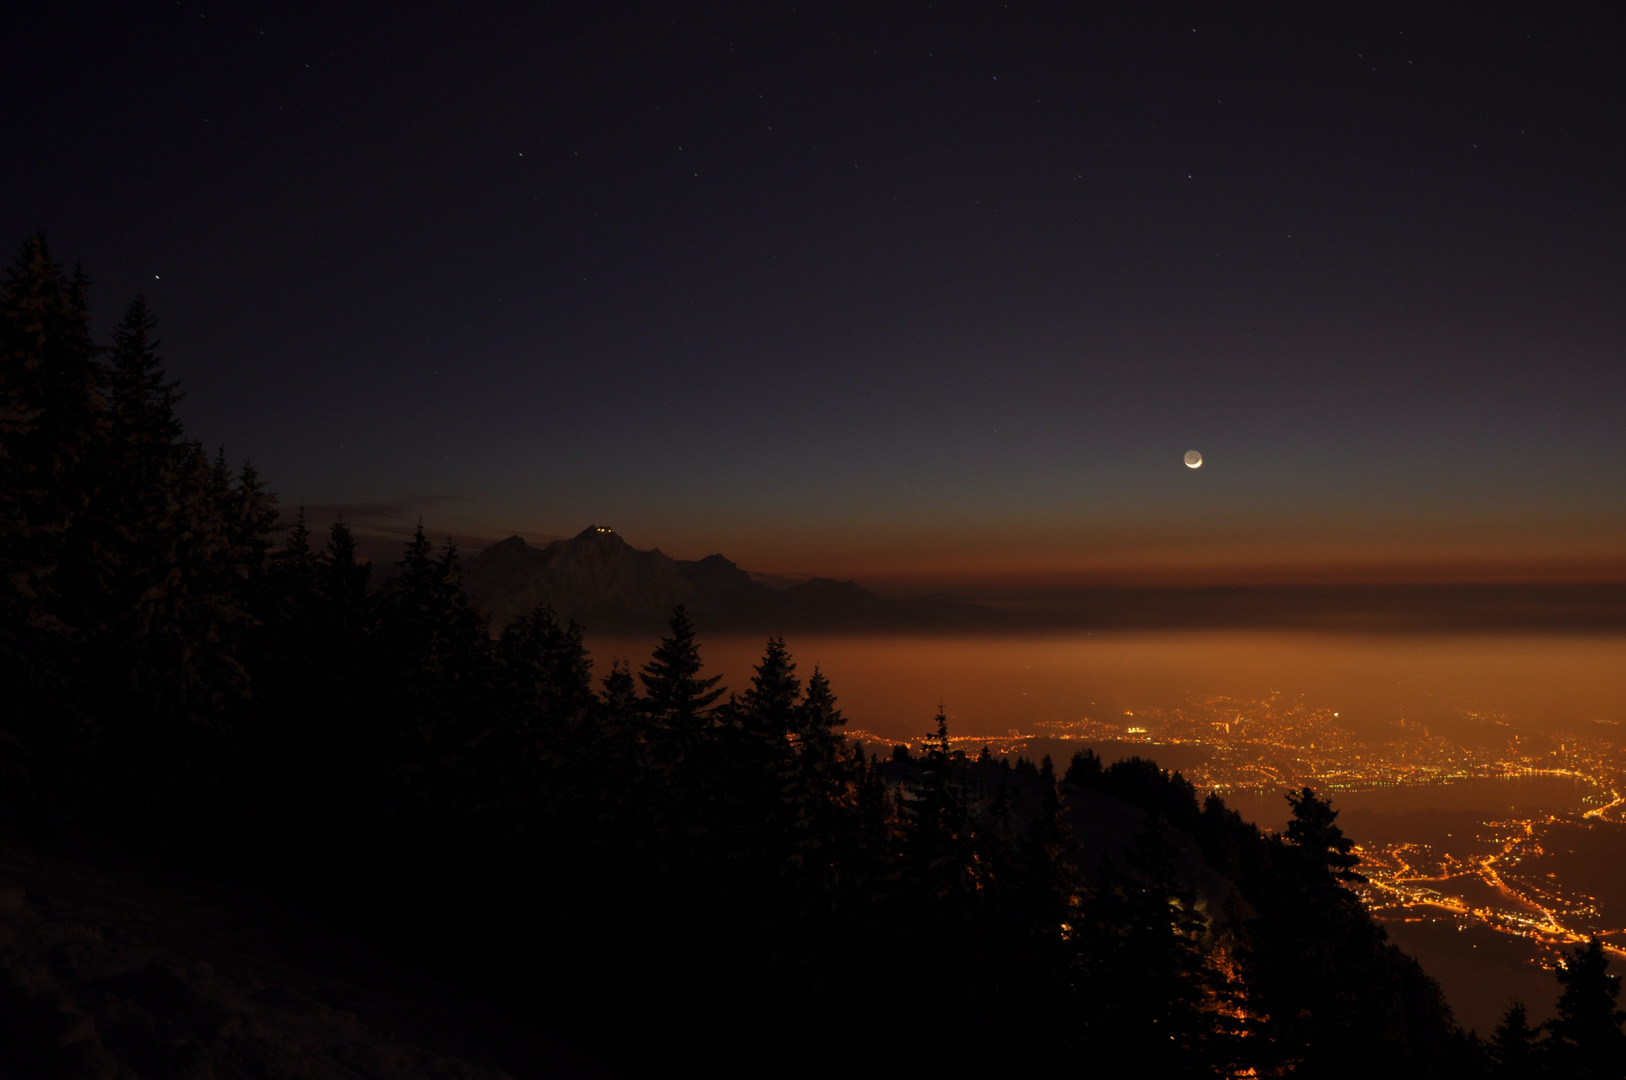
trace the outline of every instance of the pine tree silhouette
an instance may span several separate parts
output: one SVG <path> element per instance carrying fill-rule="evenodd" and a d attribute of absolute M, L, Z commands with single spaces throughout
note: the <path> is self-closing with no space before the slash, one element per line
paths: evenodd
<path fill-rule="evenodd" d="M 1529 1080 L 1539 1075 L 1542 1063 L 1540 1041 L 1541 1029 L 1531 1027 L 1528 1022 L 1526 1008 L 1522 1002 L 1513 1001 L 1494 1030 L 1489 1049 L 1492 1062 L 1491 1076 L 1496 1080 Z"/>
<path fill-rule="evenodd" d="M 0 817 L 27 821 L 30 828 L 54 829 L 67 817 L 97 733 L 94 706 L 86 702 L 77 649 L 80 613 L 96 606 L 96 530 L 84 531 L 85 517 L 101 483 L 96 457 L 104 426 L 100 388 L 105 376 L 89 334 L 85 280 L 77 271 L 71 280 L 50 255 L 43 234 L 26 239 L 0 289 L 0 686 L 5 687 L 6 705 L 0 723 Z"/>
<path fill-rule="evenodd" d="M 1338 814 L 1327 801 L 1318 798 L 1313 790 L 1307 787 L 1296 793 L 1288 793 L 1287 798 L 1292 810 L 1292 818 L 1286 834 L 1287 838 L 1309 857 L 1326 866 L 1334 878 L 1342 882 L 1365 882 L 1365 878 L 1354 870 L 1361 860 L 1352 853 L 1353 844 L 1335 823 Z"/>
<path fill-rule="evenodd" d="M 1207 924 L 1196 911 L 1194 895 L 1181 882 L 1175 864 L 1179 853 L 1165 820 L 1151 816 L 1127 855 L 1128 867 L 1110 874 L 1105 888 L 1098 890 L 1088 909 L 1100 951 L 1091 963 L 1093 1009 L 1104 1022 L 1097 1027 L 1107 1045 L 1117 1043 L 1139 1058 L 1150 1075 L 1175 1077 L 1213 1075 L 1210 1061 L 1218 1054 L 1213 1044 L 1222 1033 L 1205 1007 L 1214 995 L 1214 978 L 1201 947 Z"/>
<path fill-rule="evenodd" d="M 343 521 L 336 521 L 329 526 L 328 540 L 319 558 L 321 583 L 320 588 L 325 620 L 332 629 L 347 637 L 358 634 L 369 617 L 367 591 L 372 569 L 372 563 L 357 560 L 357 547 L 350 529 Z"/>
<path fill-rule="evenodd" d="M 113 346 L 110 352 L 109 393 L 110 440 L 117 454 L 145 474 L 148 484 L 156 479 L 157 473 L 181 438 L 183 428 L 173 409 L 186 396 L 179 392 L 179 381 L 168 381 L 157 352 L 161 343 L 150 335 L 158 324 L 146 305 L 144 297 L 138 294 L 128 307 L 121 323 L 113 332 Z"/>
<path fill-rule="evenodd" d="M 780 766 L 781 799 L 787 810 L 788 862 L 804 912 L 818 906 L 829 912 L 839 903 L 845 872 L 858 873 L 859 841 L 851 832 L 850 816 L 854 810 L 857 776 L 849 758 L 842 753 L 842 741 L 837 729 L 845 723 L 827 679 L 816 666 L 807 684 L 806 696 L 794 710 L 793 726 L 794 748 Z"/>
<path fill-rule="evenodd" d="M 718 684 L 722 676 L 701 678 L 699 674 L 703 667 L 692 626 L 684 606 L 678 605 L 669 623 L 670 632 L 658 645 L 649 663 L 643 667 L 639 677 L 645 688 L 645 706 L 651 716 L 670 736 L 679 756 L 691 753 L 709 724 L 708 714 L 725 692 Z"/>
<path fill-rule="evenodd" d="M 559 730 L 584 722 L 586 712 L 596 700 L 591 687 L 591 662 L 587 656 L 580 627 L 573 622 L 561 627 L 550 608 L 544 605 L 510 623 L 499 636 L 496 653 L 498 662 L 497 677 L 504 708 L 527 727 L 544 727 Z"/>
<path fill-rule="evenodd" d="M 978 861 L 975 846 L 976 832 L 962 786 L 957 782 L 945 711 L 940 709 L 935 717 L 936 729 L 925 736 L 920 772 L 911 792 L 900 791 L 905 830 L 905 857 L 909 870 L 943 926 L 965 927 L 971 920 L 969 896 L 977 890 Z"/>
<path fill-rule="evenodd" d="M 89 334 L 86 285 L 81 274 L 69 279 L 50 255 L 42 234 L 26 240 L 0 291 L 0 401 L 7 495 L 6 560 L 23 576 L 7 573 L 4 583 L 24 599 L 43 598 L 51 593 L 51 578 L 67 529 L 87 510 L 100 479 L 93 474 L 96 446 L 102 435 L 105 373 Z M 36 619 L 51 619 L 50 611 L 41 611 Z"/>
<path fill-rule="evenodd" d="M 403 553 L 402 571 L 384 585 L 377 600 L 376 629 L 371 639 L 378 685 L 377 700 L 383 708 L 377 715 L 399 755 L 398 774 L 402 779 L 427 780 L 427 774 L 449 764 L 477 733 L 484 682 L 491 662 L 492 644 L 484 618 L 471 606 L 461 587 L 462 574 L 456 549 L 450 542 L 437 559 L 420 523 Z"/>
<path fill-rule="evenodd" d="M 636 685 L 629 667 L 625 661 L 615 660 L 602 681 L 601 698 L 606 708 L 608 717 L 618 730 L 630 730 L 637 708 Z"/>
<path fill-rule="evenodd" d="M 543 606 L 505 626 L 495 646 L 490 690 L 479 730 L 465 750 L 458 805 L 485 822 L 478 829 L 503 837 L 521 833 L 533 836 L 592 830 L 597 809 L 594 791 L 597 781 L 586 769 L 607 770 L 599 722 L 601 704 L 591 687 L 591 667 L 579 627 L 573 622 L 561 627 L 550 609 Z"/>
<path fill-rule="evenodd" d="M 774 636 L 768 640 L 763 658 L 756 668 L 749 686 L 739 700 L 738 714 L 746 730 L 778 746 L 786 743 L 797 726 L 797 711 L 802 692 L 801 683 L 795 676 L 795 668 L 782 637 Z"/>
<path fill-rule="evenodd" d="M 1547 1024 L 1551 1045 L 1548 1049 L 1556 1069 L 1564 1075 L 1589 1080 L 1617 1080 L 1626 1074 L 1626 1033 L 1621 1029 L 1626 1016 L 1617 1004 L 1620 977 L 1607 973 L 1608 961 L 1596 937 L 1584 947 L 1578 946 L 1558 964 L 1557 977 L 1563 988 L 1558 1004 L 1558 1015 Z"/>
<path fill-rule="evenodd" d="M 1103 771 L 1103 766 L 1100 758 L 1093 750 L 1087 748 L 1076 751 L 1063 778 L 1064 783 L 1082 787 L 1095 787 Z"/>
<path fill-rule="evenodd" d="M 130 626 L 122 619 L 153 584 L 158 561 L 153 523 L 162 519 L 166 510 L 164 479 L 180 448 L 181 425 L 174 413 L 178 383 L 167 381 L 150 332 L 156 324 L 139 295 L 114 333 L 107 374 L 105 432 L 94 456 L 102 482 L 80 535 L 82 549 L 78 567 L 85 595 L 77 616 L 87 632 L 102 638 L 99 667 L 114 668 Z"/>

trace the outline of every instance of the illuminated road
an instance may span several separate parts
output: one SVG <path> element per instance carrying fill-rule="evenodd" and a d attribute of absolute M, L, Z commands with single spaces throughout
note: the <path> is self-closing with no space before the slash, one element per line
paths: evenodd
<path fill-rule="evenodd" d="M 1370 891 L 1365 898 L 1375 913 L 1391 908 L 1428 907 L 1477 922 L 1490 929 L 1537 941 L 1553 950 L 1585 943 L 1598 931 L 1573 925 L 1574 915 L 1597 916 L 1597 909 L 1589 903 L 1565 899 L 1556 889 L 1550 893 L 1505 876 L 1497 864 L 1542 855 L 1538 826 L 1558 824 L 1566 819 L 1553 814 L 1527 820 L 1487 822 L 1486 827 L 1514 830 L 1494 853 L 1461 859 L 1450 855 L 1438 860 L 1452 872 L 1431 875 L 1420 872 L 1412 860 L 1422 854 L 1419 844 L 1404 843 L 1356 850 L 1362 857 Z M 1506 907 L 1477 906 L 1452 893 L 1451 883 L 1472 877 L 1510 901 Z M 1605 944 L 1606 952 L 1626 958 L 1626 950 Z M 1582 817 L 1603 817 L 1596 810 Z"/>

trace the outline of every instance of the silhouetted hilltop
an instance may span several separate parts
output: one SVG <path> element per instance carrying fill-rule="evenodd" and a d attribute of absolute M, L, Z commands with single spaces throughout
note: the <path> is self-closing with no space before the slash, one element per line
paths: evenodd
<path fill-rule="evenodd" d="M 495 630 L 545 604 L 559 616 L 599 631 L 659 632 L 677 604 L 684 605 L 699 628 L 715 632 L 747 632 L 960 629 L 994 626 L 998 616 L 990 609 L 943 599 L 893 600 L 874 595 L 853 582 L 817 578 L 782 590 L 762 583 L 720 553 L 695 561 L 674 559 L 657 550 L 637 550 L 609 528 L 591 525 L 575 537 L 535 548 L 516 535 L 491 546 L 470 562 L 463 585 L 474 605 L 490 617 Z"/>
<path fill-rule="evenodd" d="M 1060 789 L 1062 814 L 1072 835 L 1065 859 L 1088 883 L 1103 884 L 1115 873 L 1136 873 L 1133 867 L 1135 842 L 1152 826 L 1152 814 L 1127 800 L 1080 784 L 1063 783 Z M 1007 763 L 962 762 L 958 781 L 976 814 L 991 815 L 1002 798 L 1015 835 L 1029 836 L 1044 818 L 1047 781 L 1036 772 L 1013 771 Z M 1180 888 L 1193 896 L 1194 910 L 1218 930 L 1225 928 L 1229 909 L 1255 914 L 1234 883 L 1211 865 L 1196 838 L 1185 829 L 1169 826 L 1174 877 Z M 928 766 L 920 759 L 886 761 L 879 766 L 889 783 L 918 787 Z"/>

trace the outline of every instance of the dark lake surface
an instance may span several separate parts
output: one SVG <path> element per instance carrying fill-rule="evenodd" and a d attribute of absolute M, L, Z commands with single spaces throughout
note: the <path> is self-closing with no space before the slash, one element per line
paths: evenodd
<path fill-rule="evenodd" d="M 1421 963 L 1425 971 L 1441 984 L 1458 1023 L 1488 1037 L 1512 1001 L 1523 1001 L 1532 1025 L 1553 1017 L 1560 988 L 1550 966 L 1551 954 L 1526 940 L 1498 932 L 1483 925 L 1418 908 L 1409 915 L 1381 920 L 1392 940 Z"/>
<path fill-rule="evenodd" d="M 1470 820 L 1507 814 L 1515 810 L 1573 814 L 1589 806 L 1583 800 L 1601 789 L 1585 781 L 1565 776 L 1529 776 L 1525 777 L 1468 779 L 1445 783 L 1338 792 L 1332 795 L 1332 804 L 1340 813 L 1340 824 L 1353 839 L 1388 842 L 1404 839 L 1431 843 L 1423 835 L 1413 835 L 1426 821 Z M 1228 804 L 1259 825 L 1279 830 L 1285 827 L 1290 811 L 1283 793 L 1234 793 L 1225 797 Z"/>

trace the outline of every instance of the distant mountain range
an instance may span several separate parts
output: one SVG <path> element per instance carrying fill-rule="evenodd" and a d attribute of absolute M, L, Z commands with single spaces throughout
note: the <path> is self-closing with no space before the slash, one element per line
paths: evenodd
<path fill-rule="evenodd" d="M 772 633 L 800 631 L 972 630 L 993 628 L 1003 621 L 994 609 L 942 599 L 891 600 L 874 595 L 853 582 L 818 578 L 780 589 L 762 583 L 719 553 L 697 561 L 674 559 L 657 550 L 636 550 L 610 528 L 592 525 L 574 537 L 536 548 L 517 535 L 488 547 L 468 564 L 463 588 L 496 629 L 546 603 L 560 619 L 569 618 L 593 631 L 642 633 L 664 631 L 677 604 L 683 604 L 700 631 Z"/>
<path fill-rule="evenodd" d="M 642 633 L 663 631 L 675 606 L 684 603 L 697 627 L 704 632 L 955 632 L 1006 631 L 1284 629 L 1366 633 L 1555 632 L 1626 633 L 1626 583 L 1286 585 L 1207 587 L 1036 587 L 1011 591 L 988 606 L 936 597 L 888 600 L 852 582 L 818 578 L 796 584 L 747 572 L 719 553 L 697 561 L 676 560 L 657 550 L 636 550 L 611 529 L 592 525 L 573 538 L 535 548 L 516 535 L 488 547 L 468 564 L 464 589 L 497 629 L 542 604 L 594 631 Z"/>

